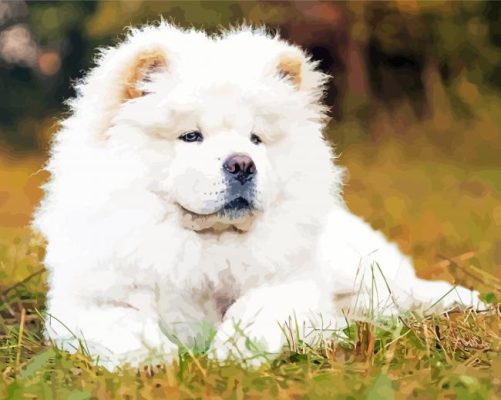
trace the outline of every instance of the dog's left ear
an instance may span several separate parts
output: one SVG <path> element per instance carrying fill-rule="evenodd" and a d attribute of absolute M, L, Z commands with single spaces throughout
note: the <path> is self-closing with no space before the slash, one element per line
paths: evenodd
<path fill-rule="evenodd" d="M 278 62 L 277 68 L 279 75 L 286 79 L 288 79 L 297 89 L 301 89 L 302 77 L 302 68 L 303 60 L 298 56 L 290 55 L 286 54 L 280 56 Z"/>
<path fill-rule="evenodd" d="M 152 74 L 162 72 L 167 66 L 167 61 L 163 52 L 159 51 L 155 51 L 151 52 L 146 52 L 138 55 L 134 61 L 125 72 L 123 99 L 125 101 L 140 97 L 146 94 L 142 87 L 143 84 L 151 80 Z"/>
<path fill-rule="evenodd" d="M 294 87 L 298 91 L 307 91 L 314 95 L 315 99 L 319 99 L 322 95 L 326 81 L 328 80 L 328 76 L 317 69 L 318 63 L 310 60 L 310 58 L 298 48 L 293 48 L 288 51 L 280 54 L 275 62 L 275 70 L 281 78 L 288 80 Z"/>

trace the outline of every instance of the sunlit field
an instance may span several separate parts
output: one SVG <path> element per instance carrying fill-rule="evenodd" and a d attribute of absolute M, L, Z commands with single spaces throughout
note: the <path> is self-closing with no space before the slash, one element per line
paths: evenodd
<path fill-rule="evenodd" d="M 184 353 L 178 363 L 141 371 L 125 370 L 116 375 L 96 367 L 84 352 L 72 357 L 44 343 L 41 335 L 46 275 L 41 264 L 43 241 L 26 227 L 31 213 L 41 194 L 39 186 L 48 176 L 40 170 L 44 157 L 27 157 L 11 161 L 4 156 L 2 160 L 1 180 L 9 185 L 1 193 L 2 241 L 1 245 L 0 368 L 2 372 L 0 396 L 13 398 L 53 396 L 87 398 L 91 395 L 101 397 L 153 398 L 157 396 L 218 398 L 300 397 L 306 394 L 311 398 L 347 397 L 365 394 L 371 398 L 387 398 L 395 393 L 399 396 L 472 395 L 495 398 L 501 394 L 501 383 L 496 372 L 501 368 L 501 326 L 500 311 L 494 304 L 490 311 L 478 313 L 474 310 L 430 317 L 426 319 L 411 315 L 372 324 L 352 321 L 343 340 L 328 340 L 313 349 L 294 342 L 279 359 L 256 370 L 237 363 L 217 364 L 206 359 L 203 354 Z M 382 138 L 345 145 L 338 162 L 348 169 L 344 196 L 349 207 L 397 242 L 405 252 L 413 256 L 419 275 L 432 279 L 441 277 L 480 290 L 490 302 L 496 303 L 500 292 L 501 173 L 498 164 L 472 160 L 466 165 L 420 138 L 411 136 L 394 139 Z M 350 126 L 339 126 L 341 136 Z M 336 126 L 330 136 L 336 139 Z"/>
<path fill-rule="evenodd" d="M 394 1 L 372 6 L 361 1 L 352 5 L 320 3 L 309 9 L 304 4 L 245 2 L 231 9 L 218 3 L 173 3 L 117 2 L 34 4 L 28 9 L 29 23 L 39 38 L 38 60 L 31 67 L 43 83 L 35 90 L 35 78 L 23 87 L 26 72 L 3 61 L 0 47 L 0 154 L 0 399 L 172 398 L 237 399 L 285 398 L 310 399 L 385 399 L 399 398 L 501 399 L 501 115 L 499 42 L 486 40 L 496 17 L 469 1 L 459 6 L 439 3 Z M 70 81 L 90 65 L 94 46 L 111 43 L 126 24 L 154 19 L 162 12 L 188 24 L 208 25 L 209 29 L 232 20 L 233 13 L 251 22 L 279 26 L 292 38 L 313 49 L 326 71 L 335 75 L 325 101 L 332 107 L 332 117 L 325 134 L 338 156 L 335 162 L 346 168 L 344 198 L 349 208 L 398 244 L 412 258 L 418 275 L 427 279 L 444 279 L 479 291 L 488 306 L 479 310 L 457 308 L 445 314 L 422 316 L 411 313 L 369 322 L 349 320 L 344 331 L 324 335 L 315 346 L 308 346 L 295 338 L 293 326 L 281 326 L 288 342 L 280 356 L 256 367 L 244 360 L 212 361 L 205 355 L 208 345 L 193 349 L 180 348 L 176 362 L 108 372 L 89 357 L 84 346 L 73 356 L 56 348 L 42 335 L 48 275 L 43 266 L 45 240 L 29 228 L 31 217 L 43 193 L 41 186 L 49 177 L 43 167 L 59 119 L 63 116 L 62 97 L 71 96 Z M 415 93 L 412 78 L 403 73 L 403 79 L 392 81 L 399 68 L 388 67 L 395 49 L 419 66 L 420 57 L 428 57 L 418 73 L 422 87 Z M 375 67 L 360 54 L 374 37 L 381 42 L 382 66 Z M 61 39 L 74 45 L 71 55 L 42 47 Z M 355 39 L 339 46 L 325 39 L 331 32 Z M 25 91 L 8 86 L 15 80 Z M 1 94 L 8 89 L 10 94 L 8 103 Z M 348 15 L 354 22 L 350 26 L 344 18 Z M 424 100 L 416 103 L 417 92 Z"/>

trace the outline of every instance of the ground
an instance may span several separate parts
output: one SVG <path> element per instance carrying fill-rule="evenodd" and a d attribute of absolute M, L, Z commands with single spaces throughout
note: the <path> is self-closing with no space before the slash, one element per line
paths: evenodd
<path fill-rule="evenodd" d="M 389 399 L 394 398 L 501 398 L 501 311 L 499 307 L 501 251 L 501 177 L 499 165 L 475 160 L 461 162 L 444 156 L 439 147 L 424 146 L 421 137 L 411 136 L 395 140 L 377 139 L 344 145 L 339 162 L 349 168 L 345 196 L 349 207 L 398 242 L 403 251 L 412 255 L 419 275 L 428 278 L 444 278 L 477 288 L 493 306 L 487 311 L 464 310 L 422 318 L 411 314 L 372 323 L 349 321 L 349 328 L 311 348 L 299 343 L 288 333 L 289 345 L 278 359 L 257 368 L 238 362 L 218 363 L 208 360 L 201 349 L 183 349 L 177 363 L 152 367 L 146 370 L 126 369 L 113 373 L 95 366 L 86 355 L 84 345 L 79 353 L 71 356 L 43 342 L 42 325 L 46 287 L 46 274 L 41 263 L 44 251 L 44 242 L 26 228 L 32 208 L 40 196 L 38 186 L 46 177 L 39 171 L 43 157 L 29 157 L 18 160 L 0 159 L 0 181 L 8 183 L 0 192 L 0 399 L 53 398 L 76 399 L 99 398 L 306 398 L 310 399 L 345 398 Z"/>
<path fill-rule="evenodd" d="M 85 344 L 75 356 L 65 353 L 52 346 L 43 344 L 40 313 L 44 304 L 44 274 L 36 262 L 43 250 L 35 243 L 22 239 L 15 244 L 17 265 L 35 270 L 23 281 L 2 289 L 0 328 L 0 397 L 9 399 L 42 398 L 86 399 L 91 398 L 213 398 L 306 398 L 310 399 L 351 398 L 389 399 L 394 398 L 499 398 L 501 394 L 501 380 L 498 375 L 501 368 L 501 308 L 494 306 L 487 312 L 471 310 L 457 311 L 423 318 L 410 314 L 398 318 L 369 323 L 351 321 L 349 327 L 342 332 L 312 348 L 295 341 L 294 335 L 285 330 L 289 344 L 279 358 L 256 368 L 241 362 L 218 363 L 207 359 L 201 349 L 181 349 L 179 361 L 170 365 L 156 365 L 142 370 L 126 369 L 113 373 L 95 366 L 85 352 Z M 6 258 L 5 269 L 13 259 Z"/>

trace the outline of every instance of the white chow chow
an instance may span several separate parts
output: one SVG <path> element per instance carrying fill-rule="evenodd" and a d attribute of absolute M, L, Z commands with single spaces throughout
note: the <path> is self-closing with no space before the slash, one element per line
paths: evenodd
<path fill-rule="evenodd" d="M 131 31 L 124 42 L 101 52 L 96 66 L 77 87 L 77 97 L 70 102 L 71 112 L 56 137 L 47 167 L 53 177 L 45 187 L 46 195 L 34 219 L 34 227 L 43 233 L 48 243 L 45 264 L 49 272 L 48 334 L 55 342 L 69 350 L 77 348 L 79 340 L 108 367 L 146 362 L 152 354 L 167 360 L 176 354 L 178 342 L 189 346 L 200 338 L 203 327 L 211 326 L 216 332 L 209 355 L 224 359 L 236 345 L 240 329 L 269 353 L 278 353 L 285 340 L 278 325 L 293 316 L 301 324 L 338 326 L 345 316 L 370 307 L 385 315 L 414 307 L 447 306 L 457 301 L 471 305 L 476 293 L 441 282 L 426 282 L 417 278 L 407 257 L 345 208 L 340 197 L 342 170 L 334 164 L 331 149 L 322 136 L 325 117 L 321 99 L 326 78 L 302 50 L 262 31 L 243 28 L 211 37 L 197 30 L 183 30 L 164 23 Z"/>

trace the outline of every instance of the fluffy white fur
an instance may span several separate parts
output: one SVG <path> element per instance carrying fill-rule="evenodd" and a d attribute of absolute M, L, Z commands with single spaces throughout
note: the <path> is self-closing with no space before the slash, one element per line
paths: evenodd
<path fill-rule="evenodd" d="M 410 262 L 396 247 L 347 210 L 340 199 L 341 169 L 334 165 L 331 150 L 322 137 L 324 110 L 320 103 L 325 78 L 301 50 L 260 30 L 242 28 L 211 37 L 200 31 L 179 29 L 164 23 L 131 31 L 124 42 L 101 52 L 97 65 L 77 87 L 78 96 L 70 102 L 71 112 L 56 137 L 47 169 L 53 174 L 33 224 L 48 240 L 45 264 L 50 272 L 48 304 L 48 334 L 58 343 L 72 351 L 81 337 L 90 351 L 109 367 L 145 362 L 152 353 L 168 359 L 177 353 L 177 341 L 190 346 L 208 324 L 217 330 L 210 355 L 224 359 L 232 349 L 227 340 L 236 337 L 239 327 L 271 353 L 278 352 L 285 341 L 278 326 L 294 314 L 300 325 L 340 324 L 346 313 L 356 314 L 372 305 L 385 315 L 419 305 L 424 310 L 449 292 L 440 304 L 447 306 L 457 300 L 470 305 L 475 295 L 463 288 L 452 289 L 446 282 L 426 282 L 416 278 Z M 232 153 L 248 154 L 256 163 L 255 210 L 238 216 L 216 214 L 224 202 L 222 195 L 228 190 L 220 165 Z M 178 139 L 185 131 L 200 130 L 205 137 L 202 143 L 187 143 Z M 249 138 L 251 133 L 259 134 L 263 143 L 253 144 Z M 371 287 L 374 275 L 379 290 L 376 300 Z"/>

